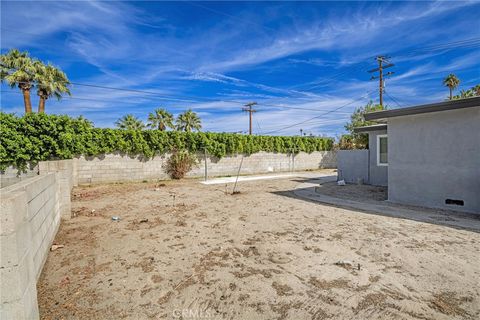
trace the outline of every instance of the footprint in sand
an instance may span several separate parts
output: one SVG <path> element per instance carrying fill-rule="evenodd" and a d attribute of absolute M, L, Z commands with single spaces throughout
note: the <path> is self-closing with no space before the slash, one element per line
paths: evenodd
<path fill-rule="evenodd" d="M 292 259 L 288 257 L 277 254 L 272 254 L 269 256 L 269 260 L 274 263 L 279 264 L 284 264 L 289 262 L 293 260 Z"/>

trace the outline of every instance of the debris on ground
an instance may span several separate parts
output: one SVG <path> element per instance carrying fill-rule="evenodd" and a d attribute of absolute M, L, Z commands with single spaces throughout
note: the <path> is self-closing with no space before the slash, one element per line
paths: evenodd
<path fill-rule="evenodd" d="M 345 186 L 346 184 L 345 180 L 339 180 L 337 183 L 337 185 L 341 186 Z"/>
<path fill-rule="evenodd" d="M 61 245 L 53 244 L 50 249 L 50 251 L 54 251 L 61 248 L 64 248 L 64 245 Z"/>
<path fill-rule="evenodd" d="M 141 223 L 145 223 L 149 221 L 147 218 L 143 218 L 145 219 L 142 219 L 138 222 Z"/>
<path fill-rule="evenodd" d="M 60 281 L 60 285 L 63 286 L 68 285 L 70 282 L 70 278 L 67 276 L 66 276 Z"/>
<path fill-rule="evenodd" d="M 349 269 L 347 268 L 352 268 L 353 266 L 353 262 L 352 262 L 348 260 L 341 260 L 334 263 L 334 264 L 341 267 L 345 268 Z"/>
<path fill-rule="evenodd" d="M 120 217 L 116 216 L 112 216 L 111 220 L 112 218 L 112 221 L 120 221 Z"/>

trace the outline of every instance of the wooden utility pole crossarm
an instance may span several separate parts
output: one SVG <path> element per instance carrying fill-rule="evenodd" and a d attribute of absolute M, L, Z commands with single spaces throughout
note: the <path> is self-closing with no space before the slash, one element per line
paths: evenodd
<path fill-rule="evenodd" d="M 252 114 L 257 111 L 252 108 L 252 107 L 258 104 L 255 102 L 252 102 L 245 104 L 245 106 L 242 110 L 249 113 L 249 133 L 251 136 L 252 132 Z"/>
<path fill-rule="evenodd" d="M 384 79 L 383 70 L 391 67 L 395 65 L 393 64 L 388 62 L 388 57 L 384 56 L 378 56 L 374 59 L 378 62 L 379 67 L 368 71 L 370 73 L 377 72 L 378 70 L 379 74 L 378 76 L 372 76 L 370 80 L 379 79 L 379 103 L 382 107 L 383 105 L 383 94 L 385 85 L 384 84 Z M 387 76 L 393 74 L 393 72 L 389 72 L 385 75 Z M 386 64 L 383 63 L 388 63 Z"/>

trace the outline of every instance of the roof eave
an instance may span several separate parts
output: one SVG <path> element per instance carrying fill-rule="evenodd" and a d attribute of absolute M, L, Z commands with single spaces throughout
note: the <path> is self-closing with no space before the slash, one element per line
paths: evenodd
<path fill-rule="evenodd" d="M 354 128 L 353 131 L 356 133 L 363 133 L 377 131 L 383 131 L 387 130 L 387 124 L 375 124 L 377 125 L 373 125 L 367 126 Z"/>
<path fill-rule="evenodd" d="M 380 111 L 368 113 L 364 115 L 366 121 L 378 120 L 401 116 L 435 112 L 451 110 L 474 107 L 480 106 L 480 97 L 469 98 L 435 103 L 416 106 L 406 108 L 387 110 Z"/>

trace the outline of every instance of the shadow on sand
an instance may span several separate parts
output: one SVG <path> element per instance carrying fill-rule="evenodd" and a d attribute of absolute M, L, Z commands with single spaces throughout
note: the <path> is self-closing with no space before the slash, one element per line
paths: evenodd
<path fill-rule="evenodd" d="M 352 200 L 339 195 L 339 197 L 327 195 L 321 193 L 321 188 L 317 188 L 317 193 L 314 188 L 326 182 L 335 181 L 333 176 L 319 178 L 296 178 L 291 180 L 300 183 L 296 189 L 285 191 L 274 191 L 271 193 L 281 196 L 297 199 L 328 206 L 352 210 L 364 214 L 370 214 L 410 220 L 443 226 L 480 233 L 480 215 L 471 213 L 466 213 L 448 210 L 438 209 L 434 209 L 396 204 L 386 201 L 376 201 L 372 200 L 364 201 Z"/>

